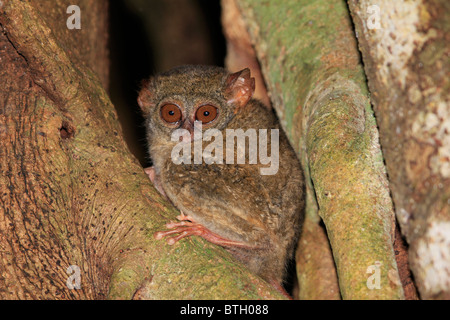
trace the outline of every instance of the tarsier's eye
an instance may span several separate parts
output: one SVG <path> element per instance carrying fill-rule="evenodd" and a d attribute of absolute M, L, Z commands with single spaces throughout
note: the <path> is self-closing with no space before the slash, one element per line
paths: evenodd
<path fill-rule="evenodd" d="M 172 124 L 176 123 L 180 121 L 182 117 L 182 113 L 180 109 L 177 105 L 173 104 L 164 104 L 166 105 L 162 106 L 160 110 L 161 118 L 168 123 Z"/>
<path fill-rule="evenodd" d="M 197 109 L 195 116 L 195 120 L 200 121 L 205 124 L 214 121 L 217 116 L 218 112 L 217 108 L 211 105 L 203 105 Z"/>

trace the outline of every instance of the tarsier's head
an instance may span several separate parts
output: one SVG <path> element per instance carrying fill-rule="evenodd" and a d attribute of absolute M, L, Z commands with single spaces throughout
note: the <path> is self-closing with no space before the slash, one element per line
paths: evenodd
<path fill-rule="evenodd" d="M 159 139 L 170 142 L 173 131 L 180 128 L 188 130 L 193 140 L 194 125 L 201 122 L 203 130 L 214 128 L 221 130 L 225 129 L 230 120 L 245 106 L 252 97 L 255 87 L 255 80 L 250 75 L 250 70 L 246 69 L 230 74 L 224 68 L 203 66 L 181 66 L 151 78 L 144 83 L 138 98 L 138 102 L 147 120 L 146 124 L 150 140 Z"/>

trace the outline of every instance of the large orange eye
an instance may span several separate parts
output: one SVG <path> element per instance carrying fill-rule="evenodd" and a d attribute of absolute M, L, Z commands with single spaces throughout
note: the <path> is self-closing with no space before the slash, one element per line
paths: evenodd
<path fill-rule="evenodd" d="M 217 108 L 211 105 L 204 105 L 200 107 L 199 107 L 196 112 L 195 117 L 197 121 L 201 121 L 204 124 L 214 121 L 217 116 L 218 111 Z"/>
<path fill-rule="evenodd" d="M 182 113 L 180 109 L 177 105 L 173 104 L 166 104 L 160 109 L 161 118 L 165 121 L 170 124 L 173 124 L 180 121 L 182 117 Z"/>

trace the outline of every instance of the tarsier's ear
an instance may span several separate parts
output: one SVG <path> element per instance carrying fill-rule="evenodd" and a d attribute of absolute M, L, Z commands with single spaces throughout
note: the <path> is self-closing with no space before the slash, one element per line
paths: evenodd
<path fill-rule="evenodd" d="M 237 72 L 229 75 L 226 81 L 225 95 L 228 103 L 236 105 L 235 113 L 241 108 L 245 106 L 251 98 L 255 90 L 255 79 L 250 76 L 250 70 L 247 68 Z"/>
<path fill-rule="evenodd" d="M 138 96 L 137 100 L 140 107 L 144 114 L 145 115 L 149 112 L 151 108 L 155 106 L 154 99 L 154 93 L 152 92 L 152 88 L 153 78 L 149 78 L 151 79 L 143 80 L 141 84 L 141 89 Z"/>

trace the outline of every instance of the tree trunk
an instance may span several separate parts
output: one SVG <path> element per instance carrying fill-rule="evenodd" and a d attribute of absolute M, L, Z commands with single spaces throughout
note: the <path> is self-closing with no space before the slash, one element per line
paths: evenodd
<path fill-rule="evenodd" d="M 280 298 L 279 294 L 232 259 L 226 251 L 201 239 L 191 238 L 171 247 L 151 236 L 179 213 L 160 197 L 125 144 L 115 111 L 104 89 L 108 78 L 106 35 L 107 6 L 105 1 L 93 0 L 77 1 L 81 11 L 81 30 L 68 30 L 66 26 L 68 1 L 34 1 L 4 0 L 0 3 L 0 77 L 2 85 L 0 91 L 0 299 L 100 299 L 104 298 L 137 299 L 201 299 Z"/>
<path fill-rule="evenodd" d="M 450 35 L 449 31 L 450 11 L 449 2 L 445 0 L 427 1 L 358 1 L 350 0 L 349 4 L 353 17 L 372 95 L 372 100 L 380 129 L 380 136 L 390 181 L 398 221 L 409 244 L 410 263 L 421 297 L 425 299 L 434 298 L 450 298 L 450 92 L 450 45 Z"/>
<path fill-rule="evenodd" d="M 378 139 L 378 134 L 374 116 L 370 106 L 369 95 L 347 7 L 344 1 L 273 1 L 268 5 L 252 0 L 235 1 L 247 27 L 264 75 L 272 103 L 305 169 L 308 188 L 308 206 L 306 210 L 312 226 L 320 221 L 314 214 L 317 200 L 318 213 L 326 226 L 338 274 L 340 293 L 344 299 L 403 299 L 404 295 L 398 273 L 393 247 L 395 223 L 393 209 Z M 303 262 L 312 266 L 321 266 L 332 271 L 332 264 L 320 261 L 321 256 L 317 252 Z M 308 252 L 302 245 L 316 242 L 322 247 L 323 236 L 314 238 L 308 229 L 302 235 L 308 239 L 299 243 L 301 252 Z M 300 290 L 316 286 L 325 287 L 323 280 L 312 277 L 302 277 L 300 272 L 300 279 L 318 282 L 300 284 Z M 336 298 L 335 294 L 325 293 L 324 297 Z M 303 270 L 312 270 L 305 265 Z M 333 277 L 327 276 L 327 282 Z"/>

